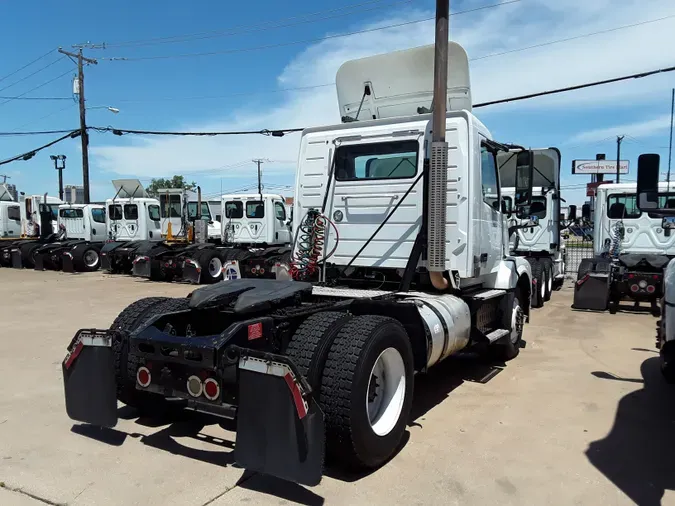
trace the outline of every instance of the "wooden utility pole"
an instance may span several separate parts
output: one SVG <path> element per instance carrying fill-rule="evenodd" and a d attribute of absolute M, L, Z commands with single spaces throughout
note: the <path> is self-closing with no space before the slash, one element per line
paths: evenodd
<path fill-rule="evenodd" d="M 258 192 L 260 196 L 260 200 L 262 201 L 262 178 L 261 165 L 265 162 L 270 160 L 262 159 L 253 159 L 252 162 L 257 164 L 258 180 Z"/>
<path fill-rule="evenodd" d="M 621 135 L 623 136 L 617 136 L 617 151 L 616 172 L 616 183 L 620 183 L 620 165 L 621 147 L 621 143 L 623 140 L 625 136 Z"/>
<path fill-rule="evenodd" d="M 83 67 L 85 62 L 89 64 L 97 64 L 97 60 L 90 58 L 83 57 L 82 47 L 79 48 L 77 53 L 72 53 L 59 48 L 59 52 L 77 60 L 78 72 L 78 84 L 80 128 L 82 147 L 83 180 L 84 198 L 84 204 L 90 204 L 90 198 L 89 169 L 88 150 L 88 136 L 86 124 L 84 84 L 84 76 Z"/>

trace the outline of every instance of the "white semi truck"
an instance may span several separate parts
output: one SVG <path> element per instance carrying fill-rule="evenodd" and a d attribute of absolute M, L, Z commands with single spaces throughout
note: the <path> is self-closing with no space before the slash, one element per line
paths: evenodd
<path fill-rule="evenodd" d="M 519 153 L 515 152 L 499 154 L 498 161 L 503 186 L 502 191 L 508 212 L 508 223 L 512 233 L 510 240 L 510 250 L 512 254 L 524 257 L 531 265 L 533 275 L 532 306 L 536 308 L 543 307 L 544 303 L 549 300 L 553 291 L 563 286 L 565 272 L 565 248 L 561 240 L 561 228 L 560 207 L 561 203 L 560 182 L 561 155 L 557 148 L 530 149 L 534 155 L 533 166 L 534 187 L 530 205 L 526 206 L 517 206 L 513 204 L 516 196 L 515 179 Z"/>
<path fill-rule="evenodd" d="M 622 301 L 630 301 L 637 306 L 643 303 L 649 304 L 652 312 L 657 316 L 660 312 L 658 303 L 663 294 L 664 268 L 675 255 L 675 235 L 659 212 L 641 210 L 638 204 L 638 186 L 634 183 L 620 183 L 598 185 L 595 207 L 593 241 L 595 257 L 583 260 L 579 266 L 573 307 L 577 309 L 608 310 L 614 314 Z M 666 182 L 658 184 L 658 206 L 665 209 L 675 209 L 675 183 L 668 186 Z"/>
<path fill-rule="evenodd" d="M 389 460 L 401 445 L 412 406 L 414 378 L 457 352 L 471 349 L 504 361 L 517 357 L 530 307 L 531 266 L 524 258 L 508 253 L 508 232 L 501 208 L 488 202 L 489 194 L 501 195 L 497 155 L 514 147 L 494 141 L 488 129 L 472 114 L 467 55 L 461 46 L 451 42 L 448 52 L 447 34 L 441 30 L 434 45 L 348 62 L 339 69 L 336 80 L 342 124 L 306 129 L 301 136 L 294 205 L 293 280 L 237 279 L 197 289 L 188 298 L 151 298 L 138 300 L 125 309 L 108 330 L 79 330 L 71 341 L 63 365 L 67 415 L 77 421 L 110 428 L 117 423 L 117 402 L 146 409 L 170 403 L 236 421 L 235 459 L 241 467 L 312 486 L 320 482 L 326 454 L 338 465 L 350 469 L 376 468 Z M 516 191 L 520 206 L 531 204 L 532 162 L 519 168 Z M 447 4 L 439 3 L 437 27 L 447 26 Z M 432 102 L 431 88 L 435 90 L 433 114 L 426 113 Z"/>

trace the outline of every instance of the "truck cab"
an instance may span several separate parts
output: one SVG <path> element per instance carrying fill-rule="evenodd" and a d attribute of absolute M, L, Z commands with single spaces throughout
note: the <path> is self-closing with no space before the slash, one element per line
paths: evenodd
<path fill-rule="evenodd" d="M 223 195 L 221 199 L 222 219 L 222 240 L 223 244 L 262 245 L 282 245 L 291 243 L 291 234 L 289 226 L 289 218 L 284 197 L 276 194 L 234 194 L 230 195 Z"/>
<path fill-rule="evenodd" d="M 35 237 L 39 236 L 44 237 L 58 232 L 58 207 L 65 202 L 57 198 L 46 195 L 20 195 L 20 202 L 21 206 L 20 210 L 22 225 L 22 236 Z"/>
<path fill-rule="evenodd" d="M 20 204 L 15 201 L 5 185 L 0 185 L 0 238 L 19 238 L 21 235 L 21 213 Z"/>
<path fill-rule="evenodd" d="M 65 239 L 79 239 L 91 242 L 103 242 L 107 239 L 106 226 L 106 206 L 98 204 L 64 204 L 59 206 L 58 213 L 58 224 L 59 230 L 65 234 Z"/>

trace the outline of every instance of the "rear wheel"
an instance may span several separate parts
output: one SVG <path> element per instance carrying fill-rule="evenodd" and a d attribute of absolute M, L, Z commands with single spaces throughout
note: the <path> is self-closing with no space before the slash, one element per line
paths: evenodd
<path fill-rule="evenodd" d="M 82 257 L 82 262 L 84 266 L 84 270 L 89 272 L 97 270 L 100 266 L 100 258 L 98 250 L 96 248 L 90 247 L 83 252 Z"/>
<path fill-rule="evenodd" d="M 552 265 L 549 261 L 545 261 L 543 265 L 544 265 L 544 272 L 546 280 L 545 283 L 545 288 L 544 301 L 550 301 L 553 289 L 553 274 Z"/>
<path fill-rule="evenodd" d="M 540 308 L 544 306 L 545 288 L 546 290 L 545 276 L 542 262 L 536 260 L 531 264 L 534 283 L 532 291 L 532 308 Z"/>
<path fill-rule="evenodd" d="M 339 332 L 346 323 L 353 318 L 350 314 L 342 312 L 323 312 L 309 316 L 298 328 L 292 338 L 286 350 L 285 355 L 292 359 L 301 373 L 308 381 L 313 390 L 315 399 L 320 399 L 321 377 L 330 348 Z"/>
<path fill-rule="evenodd" d="M 490 346 L 490 354 L 494 359 L 502 361 L 508 361 L 517 357 L 520 351 L 525 320 L 525 314 L 522 302 L 522 297 L 520 290 L 516 289 L 514 296 L 511 313 L 511 326 L 510 333 L 499 340 Z"/>
<path fill-rule="evenodd" d="M 195 255 L 195 259 L 201 267 L 200 280 L 200 284 L 213 284 L 223 279 L 223 262 L 215 249 L 208 248 L 200 251 Z"/>
<path fill-rule="evenodd" d="M 120 331 L 114 335 L 112 347 L 114 355 L 114 366 L 116 375 L 117 393 L 118 400 L 131 407 L 140 408 L 151 405 L 156 406 L 163 401 L 163 397 L 136 389 L 136 374 L 140 364 L 138 357 L 129 353 L 129 336 L 131 332 L 141 327 L 151 318 L 164 312 L 177 311 L 188 307 L 188 300 L 183 298 L 175 299 L 164 297 L 151 297 L 138 300 L 123 310 L 111 325 L 110 329 Z"/>
<path fill-rule="evenodd" d="M 355 317 L 340 330 L 329 352 L 321 383 L 321 406 L 326 416 L 327 451 L 329 455 L 352 469 L 374 468 L 382 464 L 394 455 L 401 442 L 412 404 L 413 380 L 413 355 L 410 340 L 403 326 L 394 318 L 379 316 L 364 315 Z"/>

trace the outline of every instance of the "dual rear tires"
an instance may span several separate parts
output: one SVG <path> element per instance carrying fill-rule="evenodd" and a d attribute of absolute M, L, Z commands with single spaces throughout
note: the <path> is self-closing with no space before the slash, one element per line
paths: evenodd
<path fill-rule="evenodd" d="M 537 308 L 543 307 L 545 302 L 549 301 L 553 292 L 554 280 L 553 266 L 551 261 L 547 259 L 532 259 L 530 262 L 532 270 L 533 279 L 532 296 L 532 307 Z"/>
<path fill-rule="evenodd" d="M 412 405 L 414 375 L 413 354 L 409 337 L 401 324 L 393 318 L 372 315 L 354 316 L 345 313 L 327 312 L 311 316 L 299 327 L 286 352 L 307 378 L 313 389 L 314 396 L 325 415 L 326 427 L 326 449 L 328 458 L 354 470 L 378 467 L 392 457 L 401 443 Z"/>

